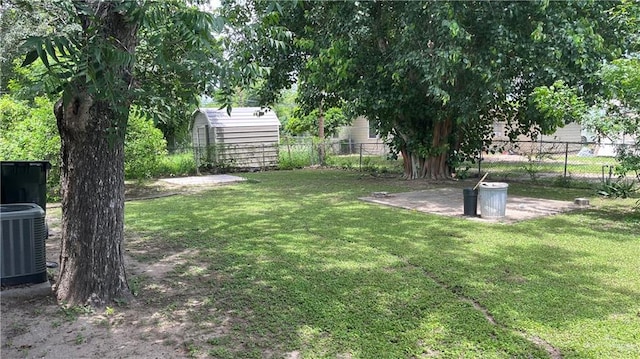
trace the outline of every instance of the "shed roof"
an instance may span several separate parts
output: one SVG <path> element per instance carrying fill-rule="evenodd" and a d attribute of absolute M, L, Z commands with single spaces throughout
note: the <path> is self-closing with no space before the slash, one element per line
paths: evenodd
<path fill-rule="evenodd" d="M 260 108 L 261 107 L 239 107 L 235 108 L 232 108 L 231 115 L 228 115 L 226 109 L 202 108 L 196 111 L 194 118 L 200 113 L 205 115 L 211 127 L 232 127 L 255 126 L 267 126 L 269 125 L 280 126 L 280 122 L 274 111 Z"/>

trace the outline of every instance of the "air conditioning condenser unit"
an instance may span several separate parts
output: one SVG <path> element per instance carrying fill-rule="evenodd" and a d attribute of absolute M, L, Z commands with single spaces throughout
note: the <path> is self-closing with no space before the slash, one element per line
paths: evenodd
<path fill-rule="evenodd" d="M 0 204 L 0 234 L 1 238 L 0 253 L 0 278 L 2 286 L 36 283 L 41 283 L 47 281 L 46 260 L 46 251 L 45 242 L 46 238 L 45 213 L 37 204 L 29 203 L 19 203 L 15 204 Z"/>

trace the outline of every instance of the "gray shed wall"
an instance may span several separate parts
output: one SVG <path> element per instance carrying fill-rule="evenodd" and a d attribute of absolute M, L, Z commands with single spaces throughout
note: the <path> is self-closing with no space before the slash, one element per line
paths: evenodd
<path fill-rule="evenodd" d="M 226 115 L 221 118 L 211 118 L 212 113 L 217 117 L 218 113 L 209 112 L 209 116 L 202 111 L 195 112 L 192 130 L 193 147 L 197 148 L 196 153 L 200 154 L 199 162 L 207 161 L 219 165 L 246 168 L 276 167 L 278 163 L 279 123 L 275 117 L 268 119 L 256 117 L 252 120 L 246 116 L 247 109 L 240 109 L 242 118 L 234 119 L 234 112 L 230 118 Z"/>

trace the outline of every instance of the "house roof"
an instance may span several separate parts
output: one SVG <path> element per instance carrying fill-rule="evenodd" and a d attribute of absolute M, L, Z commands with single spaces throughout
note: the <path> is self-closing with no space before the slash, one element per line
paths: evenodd
<path fill-rule="evenodd" d="M 269 125 L 280 126 L 280 122 L 277 117 L 274 111 L 257 107 L 238 107 L 232 109 L 230 116 L 225 109 L 205 108 L 198 109 L 194 114 L 194 118 L 200 113 L 205 115 L 211 127 L 232 127 L 255 126 L 267 126 Z"/>

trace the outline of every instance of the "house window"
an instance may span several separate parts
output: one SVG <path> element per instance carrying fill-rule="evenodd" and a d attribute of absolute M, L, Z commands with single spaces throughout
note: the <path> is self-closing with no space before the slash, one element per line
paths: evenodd
<path fill-rule="evenodd" d="M 377 129 L 375 125 L 375 122 L 371 121 L 368 121 L 369 126 L 368 129 L 368 136 L 370 139 L 374 139 L 377 138 Z"/>
<path fill-rule="evenodd" d="M 497 138 L 501 138 L 505 137 L 505 123 L 503 122 L 494 122 L 493 125 L 493 136 Z"/>

